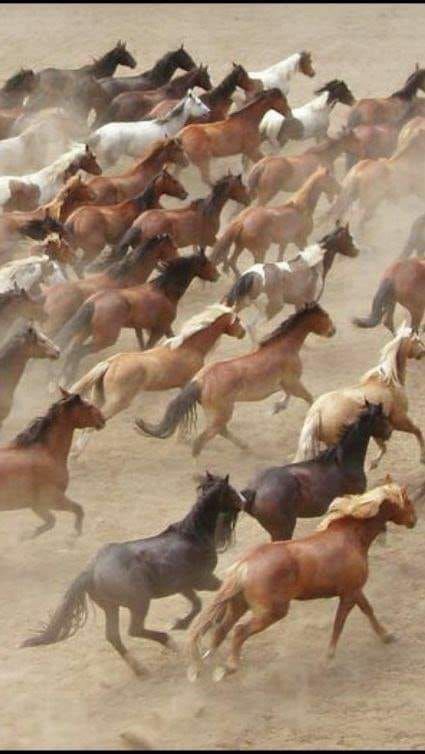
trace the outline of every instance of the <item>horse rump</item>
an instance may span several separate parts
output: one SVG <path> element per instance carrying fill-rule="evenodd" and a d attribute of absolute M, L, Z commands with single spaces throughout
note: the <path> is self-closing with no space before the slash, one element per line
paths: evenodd
<path fill-rule="evenodd" d="M 357 326 L 363 328 L 372 328 L 377 326 L 382 320 L 384 316 L 395 303 L 395 292 L 393 282 L 389 279 L 384 279 L 381 283 L 373 299 L 371 312 L 369 316 L 365 318 L 353 318 L 352 322 Z"/>

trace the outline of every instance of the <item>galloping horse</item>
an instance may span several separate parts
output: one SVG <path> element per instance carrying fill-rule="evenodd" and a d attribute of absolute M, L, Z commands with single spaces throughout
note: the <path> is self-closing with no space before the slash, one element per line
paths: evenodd
<path fill-rule="evenodd" d="M 178 49 L 167 53 L 161 57 L 153 67 L 143 73 L 134 76 L 101 78 L 100 83 L 111 100 L 123 91 L 139 91 L 157 88 L 165 84 L 172 76 L 178 68 L 188 71 L 196 66 L 189 53 L 185 50 L 183 45 Z"/>
<path fill-rule="evenodd" d="M 246 445 L 227 429 L 227 425 L 232 416 L 236 402 L 261 400 L 281 390 L 286 396 L 278 402 L 280 410 L 287 404 L 291 395 L 301 398 L 311 405 L 313 398 L 301 382 L 302 366 L 299 352 L 308 334 L 313 333 L 326 338 L 332 337 L 336 331 L 332 321 L 327 313 L 317 304 L 304 308 L 287 319 L 267 337 L 262 341 L 257 349 L 243 356 L 208 364 L 200 370 L 168 406 L 163 419 L 157 426 L 149 425 L 140 419 L 136 419 L 136 425 L 143 433 L 163 439 L 171 436 L 179 425 L 187 425 L 196 415 L 197 403 L 201 404 L 207 416 L 207 427 L 196 439 L 191 453 L 196 457 L 208 442 L 219 434 L 241 449 L 247 449 Z"/>
<path fill-rule="evenodd" d="M 415 70 L 407 79 L 403 87 L 388 97 L 384 98 L 368 98 L 358 100 L 349 115 L 347 125 L 351 128 L 361 124 L 368 124 L 387 123 L 400 124 L 408 113 L 412 106 L 412 101 L 416 96 L 418 88 L 425 92 L 425 69 L 421 68 L 417 65 Z"/>
<path fill-rule="evenodd" d="M 368 549 L 379 533 L 384 532 L 388 521 L 413 529 L 417 520 L 415 509 L 404 488 L 396 484 L 389 483 L 360 495 L 349 495 L 335 499 L 328 514 L 318 527 L 318 531 L 295 541 L 268 543 L 252 548 L 231 567 L 212 603 L 199 616 L 190 632 L 189 641 L 191 664 L 188 671 L 189 680 L 195 680 L 202 664 L 198 645 L 203 635 L 213 627 L 213 634 L 209 649 L 204 657 L 213 654 L 234 626 L 230 652 L 224 666 L 215 669 L 213 678 L 217 681 L 238 669 L 242 646 L 248 638 L 263 631 L 287 615 L 291 600 L 304 600 L 338 597 L 339 602 L 328 652 L 328 659 L 333 658 L 346 618 L 356 604 L 367 618 L 373 630 L 384 644 L 391 642 L 394 638 L 379 622 L 363 591 L 368 575 Z M 252 615 L 244 622 L 237 622 L 249 609 Z"/>
<path fill-rule="evenodd" d="M 315 77 L 315 71 L 312 64 L 312 57 L 310 52 L 303 51 L 294 54 L 283 60 L 265 69 L 259 71 L 249 72 L 250 79 L 259 80 L 262 82 L 264 89 L 273 88 L 279 88 L 283 95 L 287 96 L 289 93 L 291 81 L 294 75 L 299 72 L 309 77 Z"/>
<path fill-rule="evenodd" d="M 0 89 L 0 108 L 6 109 L 19 107 L 23 105 L 24 100 L 36 85 L 37 77 L 33 70 L 23 68 L 7 80 Z"/>

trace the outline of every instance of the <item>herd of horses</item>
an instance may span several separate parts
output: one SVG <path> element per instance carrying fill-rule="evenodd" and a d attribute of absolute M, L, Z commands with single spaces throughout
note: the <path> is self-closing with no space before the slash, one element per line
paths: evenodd
<path fill-rule="evenodd" d="M 130 634 L 176 649 L 170 634 L 144 627 L 150 600 L 178 593 L 190 602 L 190 611 L 175 622 L 174 629 L 188 629 L 189 677 L 192 681 L 233 628 L 229 657 L 213 671 L 217 681 L 238 668 L 243 643 L 286 615 L 291 599 L 340 598 L 329 651 L 331 657 L 349 611 L 357 604 L 383 642 L 391 641 L 364 594 L 369 546 L 390 522 L 411 528 L 417 516 L 406 490 L 391 479 L 369 491 L 364 463 L 371 438 L 380 449 L 370 468 L 377 467 L 394 430 L 415 435 L 425 464 L 425 440 L 409 415 L 405 384 L 409 361 L 425 358 L 420 330 L 425 308 L 425 215 L 414 220 L 404 249 L 382 276 L 369 316 L 352 320 L 359 327 L 387 326 L 392 338 L 384 343 L 379 361 L 353 385 L 314 398 L 303 382 L 302 347 L 309 334 L 332 339 L 339 323 L 319 304 L 337 254 L 354 273 L 368 223 L 383 201 L 396 202 L 406 196 L 425 197 L 425 70 L 417 65 L 402 87 L 386 96 L 358 100 L 344 80 L 334 79 L 322 85 L 305 105 L 292 109 L 288 98 L 296 76 L 316 76 L 311 53 L 302 50 L 265 69 L 252 72 L 236 61 L 215 87 L 207 66 L 196 63 L 184 46 L 163 55 L 150 69 L 132 76 L 115 76 L 117 66 L 136 67 L 136 60 L 122 41 L 100 58 L 77 69 L 20 70 L 0 89 L 0 423 L 13 411 L 14 393 L 31 359 L 47 359 L 46 383 L 62 397 L 0 449 L 0 511 L 30 508 L 40 520 L 32 539 L 55 527 L 55 511 L 73 513 L 76 535 L 82 534 L 84 509 L 68 496 L 68 456 L 81 454 L 94 430 L 99 431 L 142 392 L 179 390 L 156 425 L 137 417 L 134 426 L 147 444 L 179 434 L 189 439 L 201 406 L 207 423 L 192 443 L 192 455 L 197 456 L 218 434 L 246 452 L 249 446 L 228 427 L 237 404 L 279 395 L 272 411 L 280 413 L 294 396 L 309 404 L 294 462 L 262 469 L 241 491 L 231 486 L 228 475 L 201 474 L 195 502 L 184 517 L 153 537 L 105 545 L 71 585 L 46 626 L 23 644 L 29 647 L 63 641 L 85 624 L 88 597 L 105 611 L 106 638 L 137 675 L 144 670 L 122 641 L 119 628 L 119 607 L 131 611 Z M 254 518 L 271 539 L 240 558 L 221 582 L 214 573 L 219 552 L 230 544 L 241 512 Z M 202 290 L 205 300 L 222 273 L 235 276 L 220 302 L 215 296 L 174 334 L 176 313 L 184 312 L 188 289 L 196 278 L 212 284 Z M 86 358 L 116 344 L 124 328 L 134 330 L 139 350 L 115 353 L 85 371 L 81 365 Z M 252 343 L 241 356 L 207 362 L 207 356 L 223 337 L 243 339 L 248 332 Z M 323 517 L 316 533 L 292 540 L 298 518 Z M 205 185 L 205 196 L 189 197 L 183 175 L 192 167 Z M 286 303 L 296 310 L 259 340 L 256 327 L 281 314 Z M 335 137 L 327 134 L 335 106 L 346 110 L 346 124 Z M 219 158 L 230 158 L 242 165 L 238 173 L 228 171 L 213 180 Z M 394 328 L 394 312 L 397 303 L 406 308 L 412 320 Z M 360 213 L 355 241 L 346 218 L 356 202 Z M 236 262 L 248 251 L 255 262 L 241 272 Z M 203 611 L 198 592 L 205 590 L 217 592 Z M 314 215 L 323 196 L 330 207 L 318 218 Z M 224 207 L 233 201 L 233 215 L 223 222 Z M 297 255 L 284 259 L 288 245 L 295 244 Z M 277 246 L 277 261 L 270 260 L 271 246 Z M 210 634 L 208 650 L 201 647 L 204 635 Z M 295 154 L 284 148 L 295 141 Z"/>

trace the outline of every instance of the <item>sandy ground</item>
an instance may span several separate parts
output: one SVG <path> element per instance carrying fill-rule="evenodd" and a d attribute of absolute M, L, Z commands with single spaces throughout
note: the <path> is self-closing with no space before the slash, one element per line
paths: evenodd
<path fill-rule="evenodd" d="M 86 519 L 84 535 L 73 550 L 67 545 L 72 523 L 67 515 L 59 515 L 56 528 L 36 542 L 19 543 L 19 536 L 37 523 L 29 511 L 3 514 L 0 536 L 0 747 L 5 748 L 124 748 L 119 734 L 132 727 L 156 746 L 198 748 L 421 748 L 425 743 L 423 704 L 425 660 L 423 626 L 425 618 L 423 518 L 414 531 L 391 530 L 388 548 L 375 547 L 371 554 L 371 574 L 366 591 L 384 624 L 396 633 L 400 641 L 388 646 L 379 645 L 360 612 L 350 615 L 333 667 L 325 667 L 324 656 L 336 604 L 328 600 L 293 605 L 288 618 L 247 643 L 240 674 L 217 686 L 207 677 L 194 686 L 186 682 L 184 659 L 162 651 L 157 645 L 125 638 L 150 673 L 137 680 L 104 640 L 102 615 L 91 616 L 84 630 L 63 644 L 19 651 L 18 645 L 56 606 L 66 587 L 103 543 L 150 535 L 182 516 L 195 499 L 193 473 L 203 469 L 230 474 L 235 485 L 245 485 L 255 469 L 292 459 L 306 405 L 294 399 L 285 413 L 271 417 L 272 400 L 238 406 L 232 424 L 236 432 L 249 440 L 254 453 L 244 454 L 218 437 L 195 464 L 187 448 L 173 440 L 162 442 L 139 437 L 132 429 L 133 416 L 142 410 L 146 419 L 159 416 L 171 395 L 143 396 L 95 437 L 82 460 L 71 464 L 70 495 L 85 505 Z M 125 39 L 143 71 L 162 54 L 184 42 L 196 61 L 209 62 L 214 82 L 220 79 L 234 59 L 253 69 L 269 65 L 300 49 L 312 50 L 317 71 L 316 80 L 296 78 L 289 99 L 296 106 L 311 97 L 314 86 L 336 77 L 345 78 L 356 97 L 389 93 L 401 85 L 417 61 L 423 63 L 424 5 L 167 5 L 5 5 L 0 5 L 0 70 L 5 78 L 22 65 L 38 68 L 50 65 L 75 67 L 110 48 L 119 37 Z M 387 336 L 382 328 L 362 332 L 350 325 L 350 317 L 367 311 L 381 270 L 400 250 L 412 221 L 422 209 L 416 200 L 407 200 L 396 207 L 382 207 L 371 226 L 368 246 L 357 260 L 338 260 L 328 281 L 323 301 L 339 328 L 332 342 L 311 338 L 304 354 L 304 381 L 314 395 L 351 382 L 375 363 Z M 16 395 L 15 408 L 4 428 L 3 438 L 9 438 L 49 405 L 43 366 L 32 364 Z M 417 469 L 418 452 L 414 437 L 396 435 L 379 470 L 370 476 L 371 485 L 388 471 L 403 473 Z M 193 284 L 181 307 L 178 324 L 224 294 L 230 279 L 222 278 L 214 288 Z M 218 575 L 248 546 L 267 539 L 255 522 L 244 517 L 238 526 L 236 546 L 220 558 Z M 423 363 L 409 367 L 408 386 L 413 419 L 424 425 Z M 150 627 L 165 627 L 187 607 L 180 596 L 154 603 L 147 622 Z M 215 358 L 246 352 L 249 342 L 222 341 Z M 182 177 L 194 197 L 205 192 L 189 170 Z M 134 334 L 128 333 L 119 341 L 119 351 L 135 347 Z M 314 529 L 316 521 L 304 521 L 297 526 L 297 536 Z M 343 120 L 344 108 L 337 106 L 331 129 Z M 127 626 L 127 614 L 122 614 L 123 636 Z"/>

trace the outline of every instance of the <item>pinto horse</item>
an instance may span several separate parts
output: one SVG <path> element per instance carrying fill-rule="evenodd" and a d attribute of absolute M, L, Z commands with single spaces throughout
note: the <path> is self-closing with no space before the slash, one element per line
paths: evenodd
<path fill-rule="evenodd" d="M 142 433 L 163 439 L 170 437 L 181 424 L 185 430 L 196 422 L 197 403 L 201 404 L 207 416 L 207 428 L 196 438 L 191 452 L 196 457 L 206 444 L 219 434 L 241 449 L 246 450 L 247 446 L 226 428 L 237 402 L 256 401 L 261 400 L 277 392 L 283 392 L 285 397 L 278 402 L 280 410 L 286 406 L 291 395 L 301 398 L 309 404 L 313 402 L 312 396 L 301 382 L 302 366 L 299 352 L 308 334 L 312 333 L 329 339 L 337 332 L 328 314 L 317 304 L 307 306 L 287 319 L 261 342 L 258 348 L 243 356 L 217 362 L 204 366 L 169 404 L 159 425 L 149 425 L 140 419 L 136 419 L 136 426 Z"/>
<path fill-rule="evenodd" d="M 308 77 L 315 77 L 315 71 L 312 64 L 312 57 L 310 52 L 302 51 L 292 55 L 285 59 L 265 69 L 259 71 L 249 72 L 250 78 L 261 81 L 265 89 L 277 87 L 286 96 L 288 95 L 292 78 L 297 73 L 301 73 Z"/>
<path fill-rule="evenodd" d="M 375 538 L 386 529 L 387 521 L 410 529 L 415 526 L 417 519 L 414 507 L 405 489 L 394 483 L 389 483 L 360 495 L 348 495 L 335 499 L 325 519 L 320 523 L 316 532 L 296 540 L 262 544 L 251 549 L 231 567 L 212 603 L 201 613 L 190 631 L 188 645 L 191 657 L 188 678 L 193 682 L 202 666 L 199 645 L 201 638 L 209 629 L 213 629 L 210 647 L 203 657 L 213 654 L 234 626 L 230 652 L 224 666 L 214 668 L 214 679 L 219 682 L 225 675 L 235 672 L 239 666 L 242 646 L 248 638 L 263 631 L 287 615 L 291 600 L 306 600 L 337 597 L 339 601 L 328 652 L 328 659 L 332 659 L 346 619 L 353 607 L 357 605 L 367 618 L 373 630 L 382 642 L 386 644 L 395 639 L 379 622 L 363 591 L 368 575 L 368 550 Z M 245 622 L 237 622 L 249 610 L 251 614 Z"/>
<path fill-rule="evenodd" d="M 398 90 L 388 97 L 384 98 L 368 98 L 358 100 L 349 115 L 347 123 L 348 127 L 352 128 L 361 124 L 369 124 L 386 123 L 399 124 L 405 118 L 412 106 L 412 102 L 416 96 L 418 88 L 425 92 L 425 68 L 421 68 L 417 65 L 415 70 L 407 79 L 402 88 Z"/>

